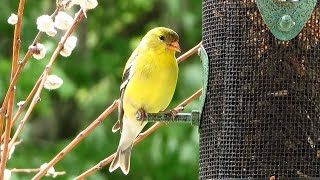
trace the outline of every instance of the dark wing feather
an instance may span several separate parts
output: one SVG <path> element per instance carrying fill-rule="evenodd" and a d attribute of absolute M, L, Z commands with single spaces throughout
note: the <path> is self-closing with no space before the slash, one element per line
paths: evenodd
<path fill-rule="evenodd" d="M 126 87 L 130 79 L 129 80 L 130 76 L 130 72 L 132 67 L 132 63 L 125 69 L 122 79 L 122 83 L 120 87 L 120 100 L 118 106 L 118 121 L 115 126 L 117 126 L 117 124 L 119 124 L 118 126 L 120 129 L 120 133 L 122 129 L 122 121 L 124 113 L 123 106 L 123 98 Z M 114 132 L 114 129 L 113 130 Z"/>
<path fill-rule="evenodd" d="M 122 127 L 122 123 L 124 114 L 123 103 L 123 98 L 125 90 L 134 72 L 133 71 L 134 67 L 133 67 L 139 53 L 137 49 L 132 53 L 132 54 L 127 63 L 126 64 L 125 69 L 123 73 L 121 86 L 120 87 L 120 97 L 118 105 L 118 120 L 114 126 L 113 125 L 112 131 L 115 132 L 119 130 L 119 128 L 121 133 Z"/>

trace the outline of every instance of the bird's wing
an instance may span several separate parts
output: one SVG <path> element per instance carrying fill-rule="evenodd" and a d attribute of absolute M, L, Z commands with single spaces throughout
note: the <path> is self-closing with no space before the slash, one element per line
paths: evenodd
<path fill-rule="evenodd" d="M 121 133 L 122 128 L 122 121 L 124 113 L 123 106 L 123 98 L 126 87 L 129 82 L 131 78 L 134 73 L 134 65 L 136 61 L 138 55 L 139 54 L 135 51 L 131 56 L 128 61 L 125 67 L 125 69 L 122 78 L 122 82 L 120 88 L 120 99 L 118 105 L 118 120 L 114 126 L 113 125 L 112 131 L 115 132 L 119 130 L 119 128 Z"/>

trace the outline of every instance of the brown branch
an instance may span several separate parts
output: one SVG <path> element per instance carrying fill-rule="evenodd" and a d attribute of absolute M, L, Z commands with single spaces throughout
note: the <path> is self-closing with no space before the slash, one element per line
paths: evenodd
<path fill-rule="evenodd" d="M 2 108 L 2 111 L 0 115 L 0 135 L 2 135 L 2 131 L 4 122 L 4 113 L 7 113 L 6 124 L 5 128 L 4 141 L 4 147 L 1 158 L 0 167 L 0 179 L 3 179 L 4 175 L 4 171 L 6 166 L 7 159 L 9 151 L 8 146 L 10 136 L 11 128 L 11 124 L 13 111 L 14 103 L 15 91 L 13 88 L 11 92 L 10 90 L 11 95 L 9 95 L 8 104 L 9 105 L 4 108 Z M 10 83 L 11 83 L 17 70 L 18 65 L 18 61 L 20 49 L 20 40 L 23 11 L 24 11 L 25 0 L 20 0 L 18 8 L 18 14 L 17 12 L 18 20 L 15 26 L 13 41 L 13 45 L 12 49 L 13 53 L 12 60 L 12 66 L 10 79 Z"/>
<path fill-rule="evenodd" d="M 106 109 L 99 117 L 90 124 L 87 128 L 77 135 L 77 137 L 72 141 L 61 151 L 49 162 L 46 168 L 45 168 L 41 171 L 35 176 L 34 176 L 32 180 L 37 180 L 44 176 L 45 174 L 49 169 L 49 168 L 53 166 L 58 162 L 69 152 L 83 139 L 87 136 L 100 124 L 101 124 L 104 120 L 112 111 L 116 109 L 118 105 L 118 101 L 116 100 L 113 104 Z M 196 51 L 199 47 L 200 42 L 199 44 L 187 52 L 183 55 L 178 58 L 177 61 L 178 63 L 181 62 L 196 52 Z M 110 108 L 110 113 L 109 111 Z"/>
<path fill-rule="evenodd" d="M 83 179 L 88 176 L 92 174 L 96 171 L 101 169 L 112 161 L 114 157 L 115 153 L 114 153 L 102 161 L 99 162 L 99 163 L 88 170 L 74 179 L 75 180 L 79 180 Z M 135 145 L 141 141 L 152 133 L 162 125 L 164 124 L 160 122 L 157 122 L 151 127 L 147 130 L 141 134 L 135 139 L 134 144 Z M 202 94 L 202 89 L 199 90 L 187 99 L 180 104 L 175 108 L 177 111 L 180 111 L 187 105 L 192 101 L 197 98 Z"/>
<path fill-rule="evenodd" d="M 39 179 L 45 175 L 45 173 L 59 161 L 71 150 L 72 150 L 75 145 L 76 145 L 88 135 L 98 126 L 104 121 L 106 117 L 110 114 L 117 108 L 118 104 L 118 100 L 116 100 L 100 115 L 84 130 L 78 134 L 74 140 L 72 141 L 61 151 L 48 163 L 47 167 L 43 169 L 36 175 L 32 178 L 32 180 L 36 180 Z"/>

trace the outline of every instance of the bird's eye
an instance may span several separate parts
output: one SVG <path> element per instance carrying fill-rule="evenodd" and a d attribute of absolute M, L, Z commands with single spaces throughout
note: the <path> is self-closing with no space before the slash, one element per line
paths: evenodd
<path fill-rule="evenodd" d="M 160 34 L 159 38 L 161 41 L 165 40 L 165 37 L 161 35 Z"/>

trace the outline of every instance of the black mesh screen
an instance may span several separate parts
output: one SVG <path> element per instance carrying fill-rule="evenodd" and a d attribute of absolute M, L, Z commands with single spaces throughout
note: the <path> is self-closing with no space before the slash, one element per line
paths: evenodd
<path fill-rule="evenodd" d="M 278 179 L 286 179 L 316 177 L 320 177 L 320 41 L 320 3 L 318 2 L 312 16 L 298 36 L 290 41 L 279 41 L 270 32 L 262 20 L 254 0 L 203 0 L 203 44 L 209 56 L 209 80 L 207 97 L 200 129 L 200 179 L 260 178 L 265 179 L 274 176 Z"/>

